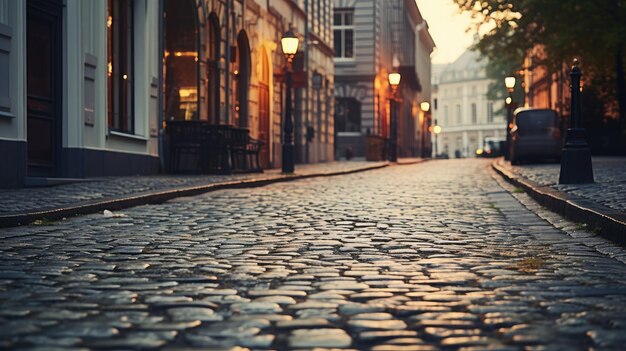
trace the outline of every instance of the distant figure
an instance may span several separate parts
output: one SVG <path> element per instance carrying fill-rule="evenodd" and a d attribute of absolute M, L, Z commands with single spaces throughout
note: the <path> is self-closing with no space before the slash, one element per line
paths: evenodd
<path fill-rule="evenodd" d="M 348 161 L 354 156 L 352 148 L 349 145 L 345 150 L 345 156 Z"/>

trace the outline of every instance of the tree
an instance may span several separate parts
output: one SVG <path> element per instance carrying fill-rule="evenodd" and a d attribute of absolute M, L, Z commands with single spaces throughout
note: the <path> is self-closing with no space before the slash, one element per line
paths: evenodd
<path fill-rule="evenodd" d="M 561 70 L 564 64 L 570 64 L 574 57 L 579 57 L 586 77 L 592 78 L 587 87 L 592 88 L 605 105 L 605 112 L 618 111 L 622 127 L 626 132 L 626 83 L 624 75 L 625 70 L 626 36 L 626 0 L 455 0 L 461 11 L 466 11 L 472 14 L 478 26 L 486 26 L 491 28 L 476 45 L 476 49 L 490 59 L 489 74 L 498 79 L 522 68 L 524 57 L 533 47 L 542 46 L 546 55 L 533 60 L 553 71 Z"/>

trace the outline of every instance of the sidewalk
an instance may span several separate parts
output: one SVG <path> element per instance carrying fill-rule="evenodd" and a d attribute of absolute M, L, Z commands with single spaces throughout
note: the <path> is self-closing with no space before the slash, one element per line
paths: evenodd
<path fill-rule="evenodd" d="M 98 178 L 76 183 L 47 187 L 0 190 L 0 227 L 6 227 L 27 224 L 39 219 L 54 220 L 76 215 L 99 212 L 105 209 L 114 210 L 151 203 L 160 203 L 176 197 L 197 195 L 206 192 L 229 188 L 263 186 L 271 183 L 316 177 L 339 175 L 365 171 L 390 166 L 389 162 L 343 161 L 303 165 L 296 165 L 296 172 L 292 175 L 282 175 L 279 169 L 267 170 L 263 173 L 223 175 L 166 175 Z M 397 165 L 420 163 L 423 159 L 400 159 Z"/>
<path fill-rule="evenodd" d="M 510 182 L 522 188 L 543 205 L 577 222 L 586 224 L 591 230 L 626 245 L 626 157 L 593 157 L 594 184 L 572 184 L 564 185 L 558 184 L 560 169 L 560 164 L 556 163 L 544 164 L 534 164 L 514 166 L 502 159 L 498 159 L 492 164 L 493 168 Z"/>

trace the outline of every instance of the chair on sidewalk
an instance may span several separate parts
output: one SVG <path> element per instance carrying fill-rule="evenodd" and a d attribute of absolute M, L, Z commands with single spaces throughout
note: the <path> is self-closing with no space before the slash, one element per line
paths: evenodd
<path fill-rule="evenodd" d="M 167 131 L 169 152 L 168 169 L 171 173 L 180 173 L 199 172 L 204 158 L 205 149 L 202 142 L 202 134 L 198 124 L 193 121 L 167 121 Z"/>

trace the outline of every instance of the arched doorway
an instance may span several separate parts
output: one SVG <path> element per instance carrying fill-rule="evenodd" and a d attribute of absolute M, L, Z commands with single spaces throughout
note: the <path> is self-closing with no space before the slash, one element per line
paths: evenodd
<path fill-rule="evenodd" d="M 207 72 L 208 78 L 207 80 L 208 102 L 207 106 L 208 110 L 208 120 L 215 124 L 220 124 L 220 77 L 219 73 L 220 51 L 220 29 L 218 16 L 213 12 L 209 15 L 208 24 L 208 68 Z"/>
<path fill-rule="evenodd" d="M 165 118 L 169 120 L 199 120 L 199 89 L 198 40 L 198 17 L 194 6 L 195 0 L 165 0 L 165 26 L 164 30 L 165 48 L 164 78 L 165 84 Z"/>
<path fill-rule="evenodd" d="M 270 103 L 269 87 L 270 83 L 270 66 L 268 56 L 265 49 L 261 48 L 260 52 L 261 74 L 259 78 L 259 139 L 263 144 L 260 151 L 260 162 L 262 168 L 268 168 L 270 161 L 270 113 L 269 109 Z"/>
<path fill-rule="evenodd" d="M 249 90 L 250 76 L 251 72 L 250 53 L 249 41 L 245 31 L 240 31 L 237 37 L 237 50 L 235 72 L 235 94 L 235 111 L 238 121 L 238 125 L 247 129 L 248 125 L 249 108 L 248 110 Z"/>

